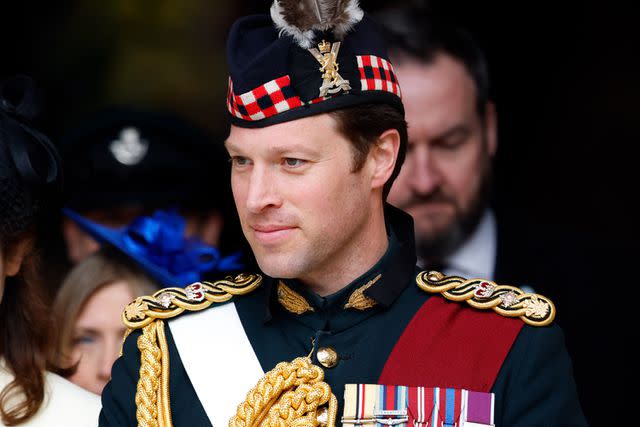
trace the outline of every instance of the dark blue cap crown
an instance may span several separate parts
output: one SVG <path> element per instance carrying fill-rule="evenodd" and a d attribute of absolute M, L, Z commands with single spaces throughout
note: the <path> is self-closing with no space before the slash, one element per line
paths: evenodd
<path fill-rule="evenodd" d="M 382 33 L 375 22 L 365 14 L 344 35 L 336 36 L 336 32 L 331 29 L 307 31 L 311 36 L 306 45 L 296 37 L 276 26 L 269 15 L 255 15 L 242 18 L 232 25 L 227 44 L 227 60 L 230 74 L 227 104 L 232 124 L 243 127 L 263 127 L 356 105 L 375 103 L 387 103 L 403 112 L 400 89 L 388 57 Z"/>

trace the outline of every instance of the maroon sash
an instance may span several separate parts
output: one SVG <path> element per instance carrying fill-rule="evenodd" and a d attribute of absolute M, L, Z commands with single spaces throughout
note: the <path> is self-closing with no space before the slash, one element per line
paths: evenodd
<path fill-rule="evenodd" d="M 398 384 L 410 386 L 444 387 L 489 392 L 505 359 L 524 323 L 520 319 L 503 317 L 491 311 L 483 311 L 471 308 L 457 302 L 450 302 L 439 296 L 432 296 L 423 305 L 413 318 L 394 347 L 378 381 L 379 384 Z"/>

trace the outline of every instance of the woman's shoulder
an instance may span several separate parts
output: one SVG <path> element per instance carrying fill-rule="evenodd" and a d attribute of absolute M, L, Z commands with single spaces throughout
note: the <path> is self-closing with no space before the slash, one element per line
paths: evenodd
<path fill-rule="evenodd" d="M 36 415 L 23 426 L 28 427 L 60 425 L 62 420 L 65 426 L 94 426 L 98 424 L 98 418 L 101 406 L 100 401 L 100 397 L 87 391 L 54 373 L 45 372 L 46 384 L 46 396 L 42 406 Z"/>
<path fill-rule="evenodd" d="M 82 388 L 55 373 L 47 372 L 45 374 L 47 386 L 47 393 L 50 393 L 51 397 L 68 397 L 73 399 L 77 402 L 95 403 L 99 405 L 101 397 Z"/>

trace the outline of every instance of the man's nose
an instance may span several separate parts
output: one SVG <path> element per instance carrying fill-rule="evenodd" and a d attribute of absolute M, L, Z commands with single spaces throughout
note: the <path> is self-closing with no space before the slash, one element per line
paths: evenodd
<path fill-rule="evenodd" d="M 432 193 L 441 183 L 442 177 L 438 167 L 436 159 L 432 151 L 428 146 L 421 145 L 414 148 L 411 160 L 411 172 L 409 182 L 414 192 L 423 195 Z"/>
<path fill-rule="evenodd" d="M 259 213 L 269 207 L 279 207 L 282 202 L 278 189 L 276 173 L 269 165 L 255 165 L 252 171 L 249 180 L 246 204 L 248 211 L 252 213 Z"/>

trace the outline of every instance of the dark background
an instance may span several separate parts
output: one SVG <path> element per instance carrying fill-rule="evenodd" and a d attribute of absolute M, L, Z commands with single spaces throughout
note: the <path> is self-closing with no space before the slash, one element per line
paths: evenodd
<path fill-rule="evenodd" d="M 600 238 L 629 241 L 634 217 L 635 146 L 640 140 L 640 90 L 639 37 L 634 28 L 637 16 L 630 7 L 610 2 L 568 2 L 458 1 L 432 1 L 434 9 L 457 18 L 474 32 L 488 56 L 492 78 L 492 93 L 499 111 L 500 144 L 497 165 L 497 194 L 540 223 L 571 228 Z M 270 2 L 263 0 L 231 2 L 196 0 L 144 0 L 134 2 L 115 0 L 102 4 L 87 0 L 52 1 L 32 1 L 4 3 L 0 27 L 1 47 L 0 77 L 22 72 L 34 76 L 47 98 L 40 126 L 55 139 L 87 113 L 111 103 L 170 109 L 183 113 L 211 131 L 219 140 L 225 136 L 224 101 L 226 86 L 224 47 L 225 33 L 237 15 L 266 11 Z M 387 3 L 377 0 L 362 1 L 364 9 L 372 11 Z"/>
<path fill-rule="evenodd" d="M 635 320 L 630 319 L 633 288 L 637 240 L 635 235 L 637 166 L 636 146 L 640 141 L 640 75 L 637 18 L 631 7 L 611 2 L 534 1 L 433 1 L 432 6 L 440 12 L 453 16 L 472 30 L 488 55 L 492 80 L 492 93 L 499 113 L 499 146 L 496 170 L 496 199 L 507 202 L 524 220 L 548 229 L 567 231 L 587 242 L 602 286 L 583 290 L 595 303 L 589 324 L 602 325 L 593 332 L 593 341 L 604 341 L 600 351 L 580 356 L 593 360 L 593 369 L 610 373 L 612 388 L 626 383 L 628 365 L 621 360 L 631 344 Z M 39 126 L 55 139 L 81 119 L 83 115 L 108 104 L 130 104 L 178 111 L 210 131 L 213 138 L 221 141 L 226 134 L 225 99 L 227 81 L 224 60 L 224 36 L 234 19 L 243 14 L 268 11 L 269 1 L 155 0 L 114 0 L 106 2 L 67 0 L 63 1 L 26 1 L 3 4 L 0 16 L 0 78 L 21 72 L 33 76 L 42 87 L 45 103 Z M 387 2 L 363 0 L 362 7 L 372 12 Z"/>

